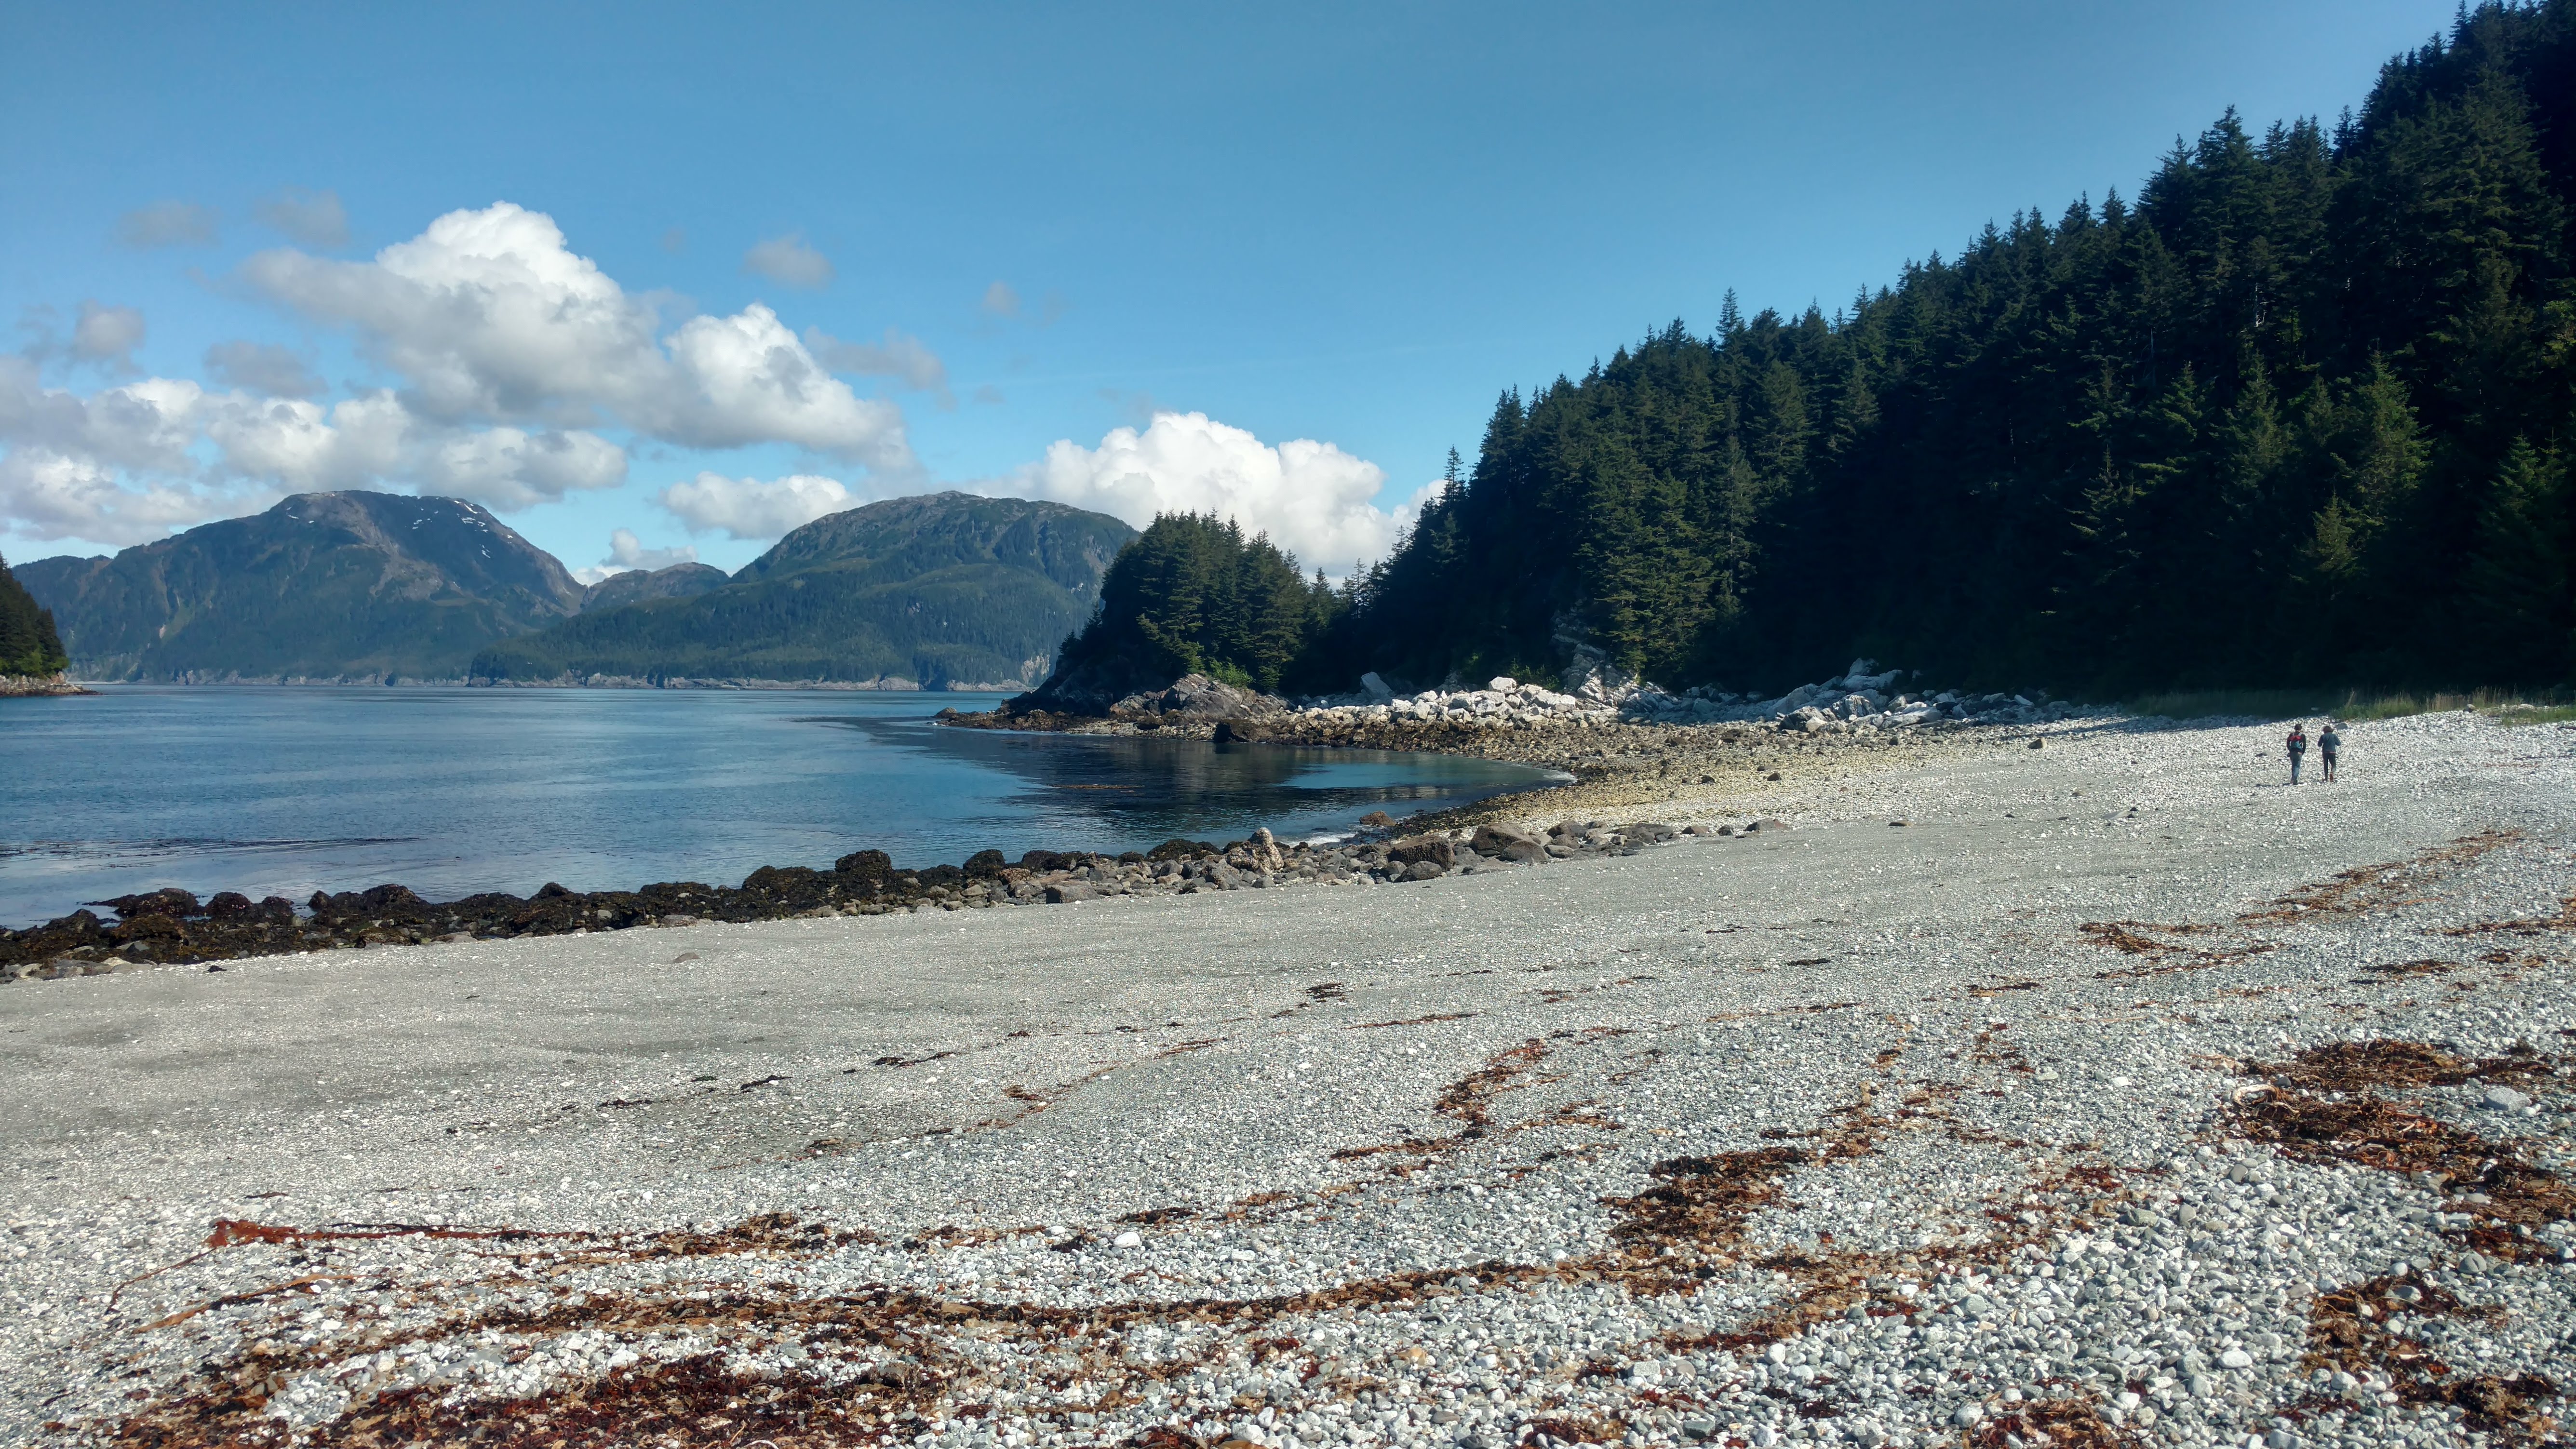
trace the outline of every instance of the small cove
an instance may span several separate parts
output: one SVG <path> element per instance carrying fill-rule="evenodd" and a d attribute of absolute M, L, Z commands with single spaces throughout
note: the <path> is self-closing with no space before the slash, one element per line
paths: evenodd
<path fill-rule="evenodd" d="M 101 898 L 164 886 L 292 897 L 399 882 L 435 900 L 492 890 L 525 894 L 552 880 L 577 890 L 620 889 L 671 879 L 733 884 L 759 865 L 824 865 L 852 850 L 876 847 L 907 867 L 958 861 L 979 848 L 1133 850 L 1176 836 L 1224 841 L 1265 825 L 1286 838 L 1342 830 L 1368 812 L 1440 809 L 1552 778 L 1539 769 L 1457 756 L 939 729 L 927 722 L 940 708 L 988 709 L 994 695 L 840 692 L 109 686 L 92 698 L 0 700 L 0 925 L 26 926 Z"/>

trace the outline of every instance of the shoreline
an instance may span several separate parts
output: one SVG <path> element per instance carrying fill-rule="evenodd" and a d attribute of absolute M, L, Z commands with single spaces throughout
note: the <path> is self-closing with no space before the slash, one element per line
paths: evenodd
<path fill-rule="evenodd" d="M 25 1087 L 0 1167 L 26 1254 L 0 1260 L 0 1431 L 33 1442 L 557 1442 L 569 1424 L 601 1441 L 1102 1449 L 1147 1435 L 1275 1449 L 1749 1445 L 1833 1422 L 1836 1442 L 1922 1449 L 1994 1428 L 2241 1444 L 2293 1409 L 2315 1443 L 2536 1432 L 2576 1297 L 2567 1203 L 2576 1020 L 2576 756 L 2569 735 L 2447 715 L 2356 731 L 2344 783 L 2287 788 L 2263 727 L 2101 725 L 1880 770 L 1818 768 L 1774 786 L 1799 826 L 1386 888 L 1099 897 L 1067 910 L 774 921 L 252 961 L 225 975 L 148 971 L 0 995 Z M 2303 1129 L 2362 1100 L 2407 1134 L 2395 1158 Z M 2409 1369 L 2429 1350 L 2458 1365 L 2456 1383 Z M 2353 1384 L 2313 1379 L 2318 1341 Z"/>
<path fill-rule="evenodd" d="M 59 697 L 91 695 L 97 692 L 59 672 L 50 676 L 0 675 L 0 697 Z"/>
<path fill-rule="evenodd" d="M 1768 784 L 1864 760 L 1877 767 L 1920 760 L 1932 740 L 1979 734 L 1963 727 L 1935 727 L 1926 737 L 1855 734 L 1782 735 L 1737 724 L 1694 726 L 1608 724 L 1508 731 L 1455 724 L 1398 724 L 1367 730 L 1274 731 L 1260 744 L 1468 755 L 1561 770 L 1571 780 L 1386 823 L 1332 844 L 1262 842 L 1268 831 L 1229 842 L 1169 841 L 1151 851 L 1033 850 L 1012 862 L 989 850 L 960 863 L 898 869 L 879 851 L 858 851 L 823 869 L 794 865 L 757 867 L 739 886 L 669 881 L 629 890 L 571 891 L 552 884 L 527 897 L 495 892 L 434 903 L 399 885 L 258 901 L 227 891 L 202 900 L 174 888 L 115 898 L 112 920 L 88 909 L 0 934 L 0 982 L 177 966 L 209 967 L 258 957 L 448 941 L 556 936 L 721 921 L 737 922 L 1048 903 L 1119 894 L 1386 881 L 1436 857 L 1445 871 L 1501 867 L 1473 846 L 1476 827 L 1507 818 L 1582 815 L 1592 824 L 1676 826 L 1643 811 L 1676 805 L 1685 791 L 1722 785 L 1767 798 Z M 1701 805 L 1702 824 L 1745 822 L 1767 807 L 1728 808 Z M 1403 848 L 1408 840 L 1437 835 L 1444 848 Z M 1184 737 L 1214 733 L 1209 723 L 1172 729 Z M 1590 812 L 1627 813 L 1621 820 L 1591 819 Z"/>
<path fill-rule="evenodd" d="M 855 692 L 994 694 L 1026 689 L 1023 683 L 950 683 L 931 688 L 903 678 L 859 681 L 793 681 L 732 677 L 654 677 L 593 675 L 582 679 L 516 680 L 466 676 L 434 678 L 402 676 L 226 676 L 218 678 L 112 679 L 62 680 L 74 686 L 63 693 L 98 693 L 88 685 L 213 689 L 217 688 L 448 689 L 649 689 L 832 693 Z M 0 696 L 12 692 L 4 686 L 19 679 L 0 675 Z"/>

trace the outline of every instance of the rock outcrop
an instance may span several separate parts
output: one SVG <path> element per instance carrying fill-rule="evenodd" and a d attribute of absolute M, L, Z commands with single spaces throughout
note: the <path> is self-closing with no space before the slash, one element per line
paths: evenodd
<path fill-rule="evenodd" d="M 1628 678 L 1598 659 L 1579 659 L 1561 691 L 1499 675 L 1482 689 L 1426 690 L 1409 695 L 1381 694 L 1386 682 L 1371 674 L 1358 695 L 1309 700 L 1287 719 L 1291 723 L 1380 720 L 1491 729 L 1581 722 L 1660 725 L 1759 724 L 1795 734 L 1895 729 L 1936 723 L 2025 724 L 2064 718 L 2079 711 L 2072 703 L 2041 703 L 2025 696 L 1900 689 L 1905 670 L 1878 670 L 1870 659 L 1855 660 L 1844 674 L 1767 699 L 1700 686 L 1677 693 Z"/>
<path fill-rule="evenodd" d="M 0 674 L 0 697 L 60 696 L 96 693 L 70 680 L 66 674 L 57 672 L 45 675 L 20 675 Z"/>

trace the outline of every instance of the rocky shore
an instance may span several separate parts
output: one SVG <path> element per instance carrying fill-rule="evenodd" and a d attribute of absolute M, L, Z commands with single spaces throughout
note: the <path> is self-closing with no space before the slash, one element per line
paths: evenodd
<path fill-rule="evenodd" d="M 58 673 L 50 675 L 14 675 L 0 674 L 0 697 L 66 696 L 91 694 L 95 692 L 71 680 L 66 673 Z"/>
<path fill-rule="evenodd" d="M 1961 731 L 1951 749 L 1843 751 L 1799 780 L 1685 789 L 1650 820 L 1770 811 L 1796 828 L 1693 834 L 1496 829 L 1439 877 L 1339 888 L 1103 891 L 1047 910 L 939 910 L 461 942 L 113 975 L 0 992 L 17 1093 L 0 1131 L 0 1441 L 91 1446 L 880 1446 L 884 1449 L 1765 1449 L 2209 1445 L 2334 1449 L 2562 1442 L 2576 1323 L 2576 732 L 2445 714 L 2355 728 L 2340 782 L 2288 787 L 2268 728 L 2071 720 L 2027 741 Z"/>
<path fill-rule="evenodd" d="M 1111 896 L 1396 883 L 1644 848 L 1688 834 L 1737 832 L 1738 827 L 1565 819 L 1540 835 L 1503 824 L 1400 832 L 1382 815 L 1348 841 L 1282 844 L 1266 829 L 1224 845 L 1175 838 L 1152 851 L 1116 855 L 1032 851 L 1010 862 L 997 851 L 983 851 L 961 865 L 897 870 L 882 851 L 853 852 L 827 870 L 764 866 L 737 887 L 665 882 L 630 892 L 575 892 L 550 883 L 529 898 L 497 893 L 431 903 L 401 885 L 311 896 L 302 909 L 282 896 L 257 902 L 230 891 L 204 900 L 177 888 L 102 900 L 113 920 L 86 910 L 20 931 L 0 931 L 0 982 L 99 975 L 150 967 L 202 965 L 306 952 L 573 935 L 641 928 L 1069 903 Z"/>
<path fill-rule="evenodd" d="M 1572 783 L 1491 798 L 1459 811 L 1373 823 L 1344 842 L 1274 842 L 1265 830 L 1232 842 L 1171 840 L 1149 852 L 1030 851 L 1014 861 L 988 850 L 957 864 L 897 869 L 881 851 L 856 851 L 829 867 L 763 866 L 736 886 L 672 881 L 625 891 L 572 891 L 551 883 L 527 898 L 502 892 L 433 903 L 402 885 L 256 902 L 231 891 L 206 899 L 175 889 L 120 897 L 36 926 L 0 932 L 0 981 L 102 974 L 147 966 L 204 965 L 252 957 L 476 939 L 514 939 L 650 927 L 1064 902 L 1102 894 L 1171 893 L 1421 879 L 1427 859 L 1455 873 L 1636 846 L 1686 830 L 1737 830 L 1765 811 L 1764 802 L 1836 773 L 1990 745 L 2077 718 L 2071 707 L 2002 705 L 1956 718 L 1935 713 L 1950 706 L 1871 692 L 1893 677 L 1841 678 L 1761 705 L 1777 712 L 1721 721 L 1638 688 L 1558 707 L 1546 692 L 1516 685 L 1382 705 L 1319 703 L 1303 708 L 1193 675 L 1164 690 L 1122 701 L 1109 717 L 1063 717 L 1030 710 L 940 714 L 950 726 L 1161 734 L 1238 742 L 1458 753 L 1563 769 Z M 1733 797 L 1675 815 L 1674 803 L 1713 786 Z M 1537 844 L 1501 847 L 1492 828 Z"/>
<path fill-rule="evenodd" d="M 1394 694 L 1372 673 L 1364 695 L 1292 701 L 1195 675 L 1079 713 L 1052 708 L 1044 692 L 1012 699 L 990 711 L 943 710 L 937 718 L 950 727 L 1210 739 L 1215 741 L 1458 753 L 1562 769 L 1587 782 L 1625 781 L 1633 787 L 1621 799 L 1644 798 L 1659 785 L 1716 784 L 1727 775 L 1766 774 L 1828 751 L 1919 748 L 1964 730 L 1989 735 L 2040 730 L 2108 712 L 2040 695 L 1917 693 L 1898 687 L 1905 674 L 1860 659 L 1843 675 L 1766 700 L 1701 689 L 1675 694 L 1624 678 L 1594 662 L 1569 672 L 1565 691 L 1499 676 L 1480 689 Z"/>
<path fill-rule="evenodd" d="M 926 688 L 921 681 L 901 676 L 884 676 L 861 680 L 787 680 L 763 677 L 594 674 L 566 674 L 540 679 L 478 677 L 458 682 L 478 688 L 529 689 L 585 688 L 818 692 L 915 692 Z M 1004 681 L 987 683 L 938 681 L 927 687 L 942 691 L 968 693 L 1001 693 L 1027 689 L 1027 681 Z"/>

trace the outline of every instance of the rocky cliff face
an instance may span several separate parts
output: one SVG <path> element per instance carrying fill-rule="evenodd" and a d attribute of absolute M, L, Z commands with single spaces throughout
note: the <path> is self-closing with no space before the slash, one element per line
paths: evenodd
<path fill-rule="evenodd" d="M 108 557 L 43 559 L 15 569 L 30 593 L 54 614 L 78 677 L 200 682 L 364 682 L 462 679 L 473 654 L 494 642 L 541 628 L 577 613 L 584 593 L 561 564 L 475 504 L 455 499 L 353 491 L 297 495 L 258 515 L 215 523 Z"/>

